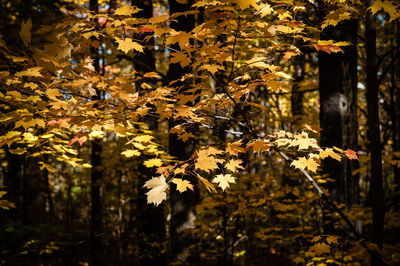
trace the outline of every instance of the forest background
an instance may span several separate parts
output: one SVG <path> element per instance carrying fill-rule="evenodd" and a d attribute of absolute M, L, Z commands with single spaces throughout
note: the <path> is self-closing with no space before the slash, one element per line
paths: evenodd
<path fill-rule="evenodd" d="M 223 0 L 83 1 L 44 0 L 12 1 L 2 0 L 0 4 L 0 131 L 0 265 L 338 265 L 398 265 L 400 261 L 400 47 L 400 3 L 394 0 L 261 0 Z"/>

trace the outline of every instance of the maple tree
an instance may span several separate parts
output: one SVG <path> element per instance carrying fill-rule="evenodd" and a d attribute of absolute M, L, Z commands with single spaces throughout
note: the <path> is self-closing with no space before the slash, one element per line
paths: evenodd
<path fill-rule="evenodd" d="M 152 263 L 151 248 L 156 246 L 160 265 L 166 263 L 165 254 L 170 252 L 171 261 L 189 263 L 199 259 L 213 264 L 220 253 L 224 265 L 244 263 L 264 249 L 273 257 L 288 247 L 291 263 L 364 263 L 368 260 L 378 263 L 398 263 L 398 255 L 388 258 L 387 254 L 398 247 L 398 241 L 383 242 L 384 226 L 398 230 L 399 163 L 398 98 L 398 33 L 375 37 L 368 36 L 372 24 L 364 23 L 359 29 L 364 32 L 365 45 L 357 45 L 357 23 L 366 13 L 370 22 L 379 19 L 378 29 L 399 31 L 400 5 L 394 0 L 375 0 L 365 7 L 361 1 L 222 0 L 166 1 L 127 4 L 123 1 L 60 1 L 51 6 L 55 13 L 45 18 L 46 6 L 39 1 L 36 6 L 26 6 L 38 13 L 29 17 L 22 8 L 16 18 L 10 11 L 19 6 L 7 1 L 9 22 L 16 31 L 8 37 L 3 28 L 0 40 L 1 66 L 0 72 L 2 120 L 1 150 L 7 175 L 4 190 L 10 189 L 10 197 L 0 201 L 0 208 L 29 210 L 26 196 L 18 197 L 19 189 L 33 175 L 31 185 L 39 199 L 41 190 L 34 181 L 44 185 L 44 205 L 48 205 L 54 219 L 63 219 L 55 214 L 65 198 L 68 203 L 68 219 L 72 219 L 73 203 L 88 201 L 86 186 L 90 189 L 92 264 L 104 263 L 104 236 L 110 248 L 114 239 L 129 239 L 129 230 L 140 236 L 142 223 L 153 223 L 143 218 L 150 212 L 157 213 L 159 243 L 141 244 L 118 243 L 119 254 L 141 254 L 138 264 Z M 354 223 L 359 222 L 367 226 L 371 223 L 369 203 L 361 206 L 359 187 L 367 183 L 369 157 L 373 160 L 371 177 L 372 213 L 372 242 L 368 242 Z M 362 90 L 355 81 L 345 77 L 346 67 L 332 64 L 342 84 L 331 82 L 328 62 L 347 64 L 346 58 L 352 50 L 355 57 L 354 72 L 367 86 L 367 99 L 357 100 Z M 393 206 L 384 217 L 384 181 L 376 175 L 390 172 L 393 185 L 385 189 L 393 194 Z M 40 249 L 50 254 L 57 250 L 56 244 L 26 241 L 26 250 Z M 380 145 L 379 114 L 393 129 L 384 128 L 384 143 Z M 379 52 L 373 44 L 377 39 L 387 52 L 370 61 L 369 56 Z M 347 22 L 356 28 L 351 40 L 342 35 Z M 212 258 L 204 257 L 204 250 L 213 245 L 215 249 Z M 166 213 L 170 214 L 171 230 L 165 232 Z M 357 49 L 366 58 L 366 64 L 357 62 Z M 186 203 L 192 210 L 180 221 Z M 353 117 L 336 121 L 336 114 L 344 116 L 351 113 Z M 357 191 L 353 201 L 347 200 L 350 191 Z M 370 82 L 374 74 L 375 89 L 371 95 Z M 380 161 L 383 153 L 383 166 L 376 168 L 374 162 Z M 173 247 L 166 249 L 168 233 Z M 120 227 L 113 228 L 105 222 L 116 222 Z M 363 139 L 368 126 L 369 143 Z M 135 215 L 133 210 L 143 210 L 143 216 Z M 83 202 L 79 207 L 82 213 L 86 207 Z M 393 61 L 386 63 L 385 58 L 390 55 Z M 369 259 L 362 258 L 365 253 L 372 255 Z M 353 88 L 351 101 L 346 98 Z M 145 195 L 148 205 L 141 204 Z M 389 97 L 389 108 L 383 105 Z M 319 85 L 320 97 L 315 93 Z M 333 91 L 339 87 L 347 91 Z M 68 220 L 68 233 L 72 222 Z"/>

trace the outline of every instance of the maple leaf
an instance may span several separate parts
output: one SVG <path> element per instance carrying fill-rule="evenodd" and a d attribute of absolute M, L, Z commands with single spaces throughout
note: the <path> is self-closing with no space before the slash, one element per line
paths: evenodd
<path fill-rule="evenodd" d="M 327 237 L 326 240 L 328 243 L 329 244 L 338 244 L 338 236 L 333 236 L 331 235 Z"/>
<path fill-rule="evenodd" d="M 343 54 L 343 50 L 339 47 L 342 46 L 346 46 L 351 44 L 347 42 L 335 42 L 331 40 L 320 40 L 313 46 L 315 47 L 317 51 L 323 51 L 329 53 L 327 54 L 331 54 L 332 51 L 333 53 L 342 52 Z"/>
<path fill-rule="evenodd" d="M 307 162 L 307 169 L 315 173 L 316 173 L 316 171 L 319 165 L 316 161 L 312 159 L 308 159 Z"/>
<path fill-rule="evenodd" d="M 189 33 L 181 31 L 182 32 L 175 32 L 173 35 L 169 36 L 166 43 L 169 44 L 173 44 L 177 42 L 178 42 L 181 49 L 184 49 L 187 44 L 188 46 L 190 38 L 192 38 L 192 35 Z"/>
<path fill-rule="evenodd" d="M 351 19 L 351 13 L 344 11 L 346 10 L 341 9 L 337 9 L 330 12 L 325 18 L 321 26 L 321 29 L 323 29 L 331 25 L 331 26 L 335 26 L 340 22 L 344 20 Z"/>
<path fill-rule="evenodd" d="M 293 166 L 296 168 L 305 170 L 306 168 L 311 171 L 315 173 L 319 165 L 315 160 L 311 159 L 306 159 L 305 157 L 301 157 L 296 160 L 293 160 L 291 164 L 291 166 Z"/>
<path fill-rule="evenodd" d="M 259 8 L 258 12 L 262 18 L 273 13 L 274 11 L 273 9 L 269 4 L 265 3 L 261 3 L 259 6 L 260 10 Z"/>
<path fill-rule="evenodd" d="M 368 8 L 373 14 L 375 14 L 381 10 L 383 9 L 390 17 L 389 23 L 396 19 L 399 18 L 400 18 L 400 13 L 399 4 L 394 1 L 386 0 L 384 1 L 380 0 L 376 0 L 373 5 Z"/>
<path fill-rule="evenodd" d="M 68 146 L 71 146 L 73 143 L 78 142 L 82 147 L 83 143 L 87 141 L 87 137 L 83 135 L 80 133 L 78 134 L 72 138 L 68 144 Z"/>
<path fill-rule="evenodd" d="M 318 256 L 324 253 L 329 253 L 330 251 L 330 246 L 324 243 L 317 243 L 313 245 L 310 249 L 311 251 L 316 252 L 314 253 Z"/>
<path fill-rule="evenodd" d="M 22 40 L 26 46 L 29 46 L 31 42 L 31 35 L 32 21 L 30 18 L 26 21 L 21 23 L 21 29 L 19 33 L 19 34 Z"/>
<path fill-rule="evenodd" d="M 119 8 L 116 9 L 114 13 L 115 15 L 126 16 L 131 16 L 133 14 L 137 13 L 142 10 L 142 9 L 132 6 L 126 5 L 128 6 L 123 6 Z"/>
<path fill-rule="evenodd" d="M 159 16 L 153 17 L 149 19 L 149 23 L 154 24 L 161 23 L 165 22 L 169 20 L 169 16 L 165 15 L 161 16 Z"/>
<path fill-rule="evenodd" d="M 177 187 L 177 190 L 181 193 L 189 189 L 193 191 L 194 189 L 193 185 L 187 180 L 183 180 L 179 178 L 175 178 L 170 181 L 174 183 L 175 183 Z"/>
<path fill-rule="evenodd" d="M 173 63 L 180 63 L 181 66 L 184 67 L 190 64 L 191 61 L 190 58 L 187 57 L 185 53 L 179 52 L 175 52 L 177 53 L 171 53 L 170 62 Z"/>
<path fill-rule="evenodd" d="M 285 51 L 284 54 L 283 59 L 286 61 L 288 61 L 290 58 L 299 54 L 299 52 L 294 50 L 288 50 L 290 51 Z"/>
<path fill-rule="evenodd" d="M 225 166 L 225 168 L 233 172 L 235 172 L 239 169 L 244 169 L 244 167 L 239 164 L 242 164 L 243 163 L 242 160 L 238 159 L 231 159 Z"/>
<path fill-rule="evenodd" d="M 233 2 L 235 2 L 238 6 L 241 9 L 245 9 L 251 7 L 249 6 L 253 6 L 253 7 L 258 9 L 259 7 L 258 3 L 257 5 L 257 0 L 233 0 Z"/>
<path fill-rule="evenodd" d="M 213 64 L 214 65 L 206 64 L 198 68 L 198 70 L 206 70 L 210 72 L 210 73 L 214 75 L 214 74 L 220 70 L 224 70 L 224 67 L 219 65 Z"/>
<path fill-rule="evenodd" d="M 343 152 L 347 158 L 352 159 L 359 160 L 356 152 L 352 150 L 348 149 L 347 150 Z"/>
<path fill-rule="evenodd" d="M 20 77 L 26 76 L 35 77 L 43 77 L 39 71 L 43 69 L 40 67 L 33 67 L 26 70 L 18 72 L 15 76 Z"/>
<path fill-rule="evenodd" d="M 313 138 L 309 138 L 307 132 L 302 132 L 301 134 L 297 134 L 293 137 L 295 138 L 289 145 L 289 147 L 299 146 L 299 150 L 306 150 L 310 148 L 310 147 L 315 148 L 319 148 L 319 147 L 316 140 Z"/>
<path fill-rule="evenodd" d="M 162 160 L 158 158 L 152 158 L 154 159 L 150 159 L 143 162 L 145 163 L 143 163 L 147 168 L 158 167 L 162 165 Z"/>
<path fill-rule="evenodd" d="M 325 150 L 321 150 L 319 153 L 320 158 L 323 159 L 327 157 L 330 157 L 338 161 L 341 161 L 341 156 L 338 154 L 334 152 L 332 148 L 326 148 Z"/>
<path fill-rule="evenodd" d="M 139 43 L 132 41 L 133 40 L 129 38 L 125 38 L 125 40 L 118 38 L 116 38 L 116 40 L 119 45 L 118 44 L 118 49 L 126 53 L 133 49 L 140 52 L 143 52 L 143 47 Z"/>
<path fill-rule="evenodd" d="M 239 140 L 238 142 L 228 143 L 226 147 L 226 152 L 230 154 L 231 155 L 236 155 L 236 156 L 240 153 L 246 152 L 245 151 L 245 150 L 242 146 L 242 144 Z"/>
<path fill-rule="evenodd" d="M 229 183 L 235 183 L 235 177 L 234 177 L 230 174 L 219 174 L 211 181 L 214 183 L 218 183 L 219 187 L 224 190 L 229 187 Z"/>
<path fill-rule="evenodd" d="M 209 153 L 208 153 L 206 149 L 205 149 L 198 151 L 198 157 L 196 161 L 195 166 L 198 169 L 203 170 L 209 172 L 213 170 L 218 169 L 218 166 L 214 157 Z"/>
<path fill-rule="evenodd" d="M 151 135 L 139 135 L 141 136 L 136 136 L 133 140 L 137 142 L 149 142 L 155 137 Z"/>
<path fill-rule="evenodd" d="M 247 145 L 246 150 L 249 150 L 247 149 L 252 148 L 254 152 L 259 152 L 268 151 L 270 147 L 270 143 L 266 140 L 263 140 L 259 139 L 252 142 Z"/>
<path fill-rule="evenodd" d="M 141 153 L 137 150 L 128 150 L 121 152 L 122 156 L 123 154 L 124 156 L 129 158 L 135 156 L 140 156 Z"/>
<path fill-rule="evenodd" d="M 154 177 L 146 182 L 144 186 L 143 187 L 150 189 L 146 194 L 147 194 L 147 199 L 148 203 L 152 203 L 156 205 L 157 206 L 164 200 L 166 200 L 166 192 L 165 192 L 168 187 L 168 185 L 164 176 L 164 175 L 159 176 L 161 177 Z"/>

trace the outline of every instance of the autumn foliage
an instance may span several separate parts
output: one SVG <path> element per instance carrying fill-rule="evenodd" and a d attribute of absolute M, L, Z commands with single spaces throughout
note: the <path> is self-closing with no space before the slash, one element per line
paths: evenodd
<path fill-rule="evenodd" d="M 394 265 L 400 262 L 399 238 L 390 236 L 399 233 L 399 181 L 396 174 L 399 167 L 398 126 L 399 110 L 399 29 L 400 5 L 394 0 L 377 0 L 368 7 L 361 1 L 326 0 L 322 1 L 252 0 L 147 1 L 152 9 L 150 17 L 145 15 L 144 2 L 92 1 L 56 1 L 52 4 L 17 4 L 12 1 L 5 1 L 9 29 L 1 25 L 0 46 L 1 156 L 4 161 L 2 165 L 0 204 L 4 232 L 0 237 L 13 239 L 2 245 L 1 264 L 20 263 L 29 257 L 35 263 L 65 264 L 90 263 L 97 266 L 96 258 L 111 254 L 115 256 L 105 264 L 173 265 L 177 264 L 236 265 L 270 264 L 301 265 L 362 265 L 375 261 Z M 362 36 L 365 28 L 362 22 L 368 12 L 377 16 L 379 30 L 377 39 L 383 50 L 379 69 L 382 128 L 382 143 L 385 209 L 386 213 L 383 242 L 371 240 L 372 227 L 369 176 L 370 151 L 366 137 L 365 62 L 365 46 L 342 40 L 321 38 L 322 32 L 339 26 L 346 21 L 356 20 Z M 358 50 L 358 81 L 357 147 L 320 145 L 320 122 L 318 88 L 318 55 L 341 56 L 354 44 Z M 332 162 L 342 165 L 351 160 L 357 161 L 357 168 L 348 169 L 357 180 L 355 200 L 350 205 L 340 200 L 334 187 L 339 177 L 329 176 L 325 170 Z M 68 262 L 60 262 L 75 250 L 75 242 L 89 247 Z M 84 231 L 88 228 L 99 231 L 102 239 L 94 240 Z M 41 223 L 50 225 L 52 232 L 45 236 Z M 188 218 L 182 222 L 175 215 L 183 211 Z M 300 80 L 296 71 L 299 66 L 304 74 Z M 39 210 L 46 214 L 40 219 L 34 215 Z M 294 111 L 294 104 L 301 105 L 299 113 Z M 385 62 L 387 55 L 392 55 L 392 61 Z M 93 194 L 94 188 L 101 189 L 101 193 Z M 101 173 L 94 182 L 94 172 Z"/>

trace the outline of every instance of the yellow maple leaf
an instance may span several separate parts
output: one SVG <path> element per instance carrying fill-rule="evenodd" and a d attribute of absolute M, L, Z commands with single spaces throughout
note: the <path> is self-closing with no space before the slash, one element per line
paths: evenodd
<path fill-rule="evenodd" d="M 154 24 L 161 23 L 165 22 L 169 20 L 169 16 L 165 15 L 161 16 L 159 16 L 153 17 L 149 19 L 149 23 Z"/>
<path fill-rule="evenodd" d="M 179 167 L 174 170 L 175 175 L 184 174 L 188 165 L 189 164 L 184 164 Z"/>
<path fill-rule="evenodd" d="M 235 183 L 235 177 L 234 177 L 230 174 L 219 174 L 211 181 L 214 183 L 218 183 L 219 187 L 224 190 L 229 187 L 229 183 Z"/>
<path fill-rule="evenodd" d="M 190 60 L 186 55 L 186 54 L 181 52 L 177 52 L 175 53 L 171 53 L 170 62 L 173 63 L 178 63 L 183 67 L 184 67 L 190 64 L 191 61 Z"/>
<path fill-rule="evenodd" d="M 193 191 L 194 187 L 193 186 L 188 180 L 183 180 L 179 178 L 175 178 L 170 181 L 174 183 L 175 183 L 177 187 L 177 190 L 181 193 L 189 189 Z"/>
<path fill-rule="evenodd" d="M 129 158 L 135 156 L 140 156 L 141 153 L 137 150 L 128 150 L 121 152 L 122 156 L 123 154 L 124 156 Z"/>
<path fill-rule="evenodd" d="M 177 42 L 178 42 L 181 49 L 184 49 L 187 44 L 188 46 L 190 38 L 192 38 L 192 35 L 189 33 L 182 31 L 179 32 L 176 32 L 172 35 L 167 38 L 166 43 L 167 44 L 173 44 Z"/>
<path fill-rule="evenodd" d="M 198 70 L 206 70 L 210 72 L 210 73 L 214 75 L 214 74 L 220 70 L 224 70 L 225 68 L 222 66 L 214 64 L 210 65 L 211 64 L 205 64 L 198 68 Z"/>
<path fill-rule="evenodd" d="M 270 147 L 270 143 L 266 140 L 263 140 L 259 139 L 252 142 L 247 145 L 246 150 L 250 149 L 250 148 L 255 152 L 259 152 L 268 151 Z"/>
<path fill-rule="evenodd" d="M 251 6 L 257 9 L 259 8 L 259 5 L 257 4 L 257 0 L 233 0 L 233 2 L 237 4 L 240 9 L 245 9 L 251 7 Z"/>
<path fill-rule="evenodd" d="M 324 243 L 317 243 L 313 245 L 310 249 L 311 251 L 316 252 L 314 253 L 318 256 L 324 253 L 329 253 L 330 251 L 330 246 Z"/>
<path fill-rule="evenodd" d="M 319 153 L 320 158 L 323 159 L 327 157 L 330 157 L 338 161 L 341 161 L 341 156 L 339 154 L 335 153 L 333 149 L 331 148 L 326 148 L 325 150 L 321 150 Z"/>
<path fill-rule="evenodd" d="M 18 72 L 15 76 L 20 77 L 26 76 L 35 77 L 43 77 L 40 72 L 40 70 L 43 68 L 39 67 L 33 67 L 26 70 Z"/>
<path fill-rule="evenodd" d="M 26 46 L 29 46 L 31 42 L 31 36 L 32 20 L 30 19 L 26 20 L 28 21 L 22 22 L 21 26 L 21 30 L 20 30 L 19 34 L 22 40 Z"/>
<path fill-rule="evenodd" d="M 396 1 L 385 0 L 385 1 L 380 0 L 376 0 L 373 5 L 368 8 L 373 14 L 375 14 L 381 10 L 383 9 L 383 11 L 387 13 L 390 17 L 389 23 L 390 22 L 400 17 L 400 7 L 399 3 L 396 3 Z"/>
<path fill-rule="evenodd" d="M 168 185 L 164 176 L 164 175 L 159 176 L 161 177 L 154 177 L 146 182 L 144 186 L 142 187 L 148 188 L 151 190 L 146 193 L 148 203 L 152 203 L 156 205 L 157 206 L 164 200 L 166 200 L 166 192 L 165 192 L 168 187 Z"/>
<path fill-rule="evenodd" d="M 127 5 L 128 6 L 123 6 L 119 8 L 116 9 L 114 13 L 116 15 L 127 16 L 131 16 L 131 15 L 136 13 L 142 10 L 136 7 Z"/>
<path fill-rule="evenodd" d="M 239 164 L 242 164 L 243 163 L 242 160 L 238 159 L 231 159 L 225 166 L 225 168 L 233 172 L 235 172 L 239 169 L 244 169 L 244 167 Z"/>
<path fill-rule="evenodd" d="M 319 165 L 315 160 L 311 159 L 306 159 L 305 157 L 301 157 L 296 160 L 293 160 L 291 164 L 291 166 L 293 166 L 296 168 L 305 170 L 306 168 L 311 171 L 315 173 Z"/>
<path fill-rule="evenodd" d="M 208 153 L 206 149 L 205 149 L 198 151 L 198 157 L 195 164 L 195 168 L 209 172 L 213 170 L 218 169 L 218 166 L 214 157 Z"/>
<path fill-rule="evenodd" d="M 326 238 L 328 239 L 326 239 L 329 244 L 338 244 L 338 238 L 340 237 L 331 235 Z"/>
<path fill-rule="evenodd" d="M 274 11 L 272 7 L 267 3 L 261 3 L 259 6 L 259 10 L 256 12 L 259 13 L 262 18 L 273 13 Z"/>
<path fill-rule="evenodd" d="M 125 40 L 118 38 L 116 38 L 116 40 L 118 44 L 118 49 L 126 53 L 133 49 L 139 52 L 143 52 L 143 47 L 139 43 L 132 41 L 133 40 L 129 38 L 125 38 Z"/>
<path fill-rule="evenodd" d="M 162 160 L 158 158 L 154 158 L 152 159 L 147 160 L 143 163 L 147 168 L 158 167 L 162 165 Z"/>
<path fill-rule="evenodd" d="M 289 147 L 299 146 L 298 147 L 298 149 L 301 150 L 306 150 L 310 148 L 319 148 L 319 147 L 316 140 L 314 138 L 310 138 L 308 137 L 308 133 L 304 132 L 300 133 L 302 134 L 297 134 L 293 137 L 296 138 L 290 142 Z"/>
<path fill-rule="evenodd" d="M 149 142 L 155 137 L 151 135 L 139 135 L 141 136 L 136 136 L 133 140 L 137 142 Z"/>

